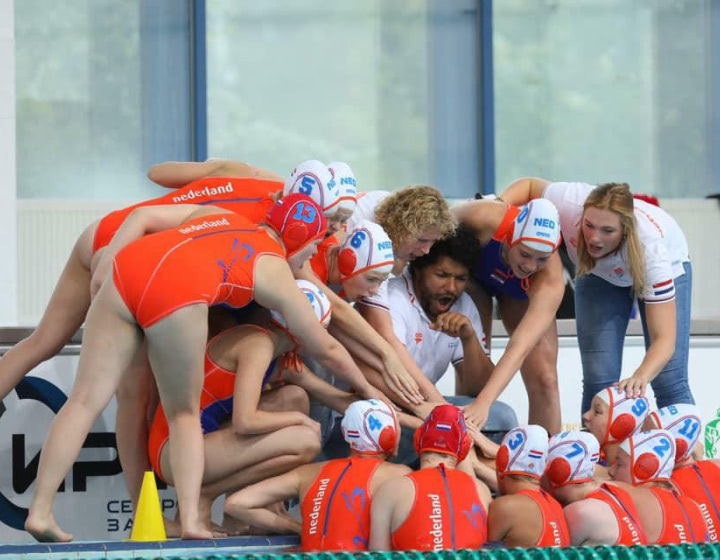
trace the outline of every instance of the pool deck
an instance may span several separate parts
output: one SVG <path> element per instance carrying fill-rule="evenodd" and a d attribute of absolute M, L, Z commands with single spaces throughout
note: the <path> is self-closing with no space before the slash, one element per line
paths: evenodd
<path fill-rule="evenodd" d="M 188 541 L 173 539 L 161 542 L 101 541 L 94 541 L 48 544 L 16 544 L 0 545 L 0 560 L 23 560 L 98 559 L 165 558 L 180 558 L 253 554 L 257 555 L 289 552 L 299 545 L 299 538 L 295 536 L 245 536 L 219 539 Z"/>

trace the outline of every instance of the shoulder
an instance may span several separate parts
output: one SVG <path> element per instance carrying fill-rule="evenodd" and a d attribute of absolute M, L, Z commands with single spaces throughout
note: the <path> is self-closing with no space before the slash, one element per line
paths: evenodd
<path fill-rule="evenodd" d="M 452 213 L 461 224 L 475 231 L 482 236 L 483 233 L 491 233 L 495 231 L 500 224 L 509 206 L 505 201 L 484 199 L 468 201 L 453 208 Z"/>
<path fill-rule="evenodd" d="M 412 304 L 413 296 L 410 290 L 410 285 L 412 281 L 408 271 L 406 269 L 402 275 L 391 278 L 387 281 L 387 295 L 388 303 L 392 306 L 393 312 L 403 313 L 412 309 Z"/>
<path fill-rule="evenodd" d="M 413 471 L 408 465 L 392 463 L 385 461 L 380 465 L 380 469 L 385 473 L 386 471 L 388 477 L 399 476 L 403 476 L 412 473 Z"/>
<path fill-rule="evenodd" d="M 411 478 L 398 473 L 398 476 L 389 477 L 381 482 L 373 494 L 373 501 L 383 501 L 392 502 L 410 496 L 414 493 L 414 484 Z"/>
<path fill-rule="evenodd" d="M 493 517 L 514 516 L 521 514 L 521 510 L 535 503 L 528 496 L 521 494 L 514 494 L 512 495 L 504 495 L 494 499 L 490 504 L 488 510 L 488 515 Z"/>
<path fill-rule="evenodd" d="M 548 199 L 557 204 L 557 202 L 564 202 L 578 204 L 582 205 L 589 194 L 596 186 L 581 182 L 554 182 L 549 184 L 544 188 L 543 197 Z"/>

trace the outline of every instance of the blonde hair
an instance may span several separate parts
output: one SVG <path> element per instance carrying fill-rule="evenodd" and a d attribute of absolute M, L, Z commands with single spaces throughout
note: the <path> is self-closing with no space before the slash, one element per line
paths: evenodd
<path fill-rule="evenodd" d="M 399 246 L 415 239 L 429 229 L 434 228 L 439 230 L 440 238 L 446 238 L 455 231 L 455 222 L 451 214 L 447 203 L 439 190 L 429 186 L 409 186 L 395 192 L 385 198 L 375 209 L 375 220 L 387 233 L 395 247 Z"/>
<path fill-rule="evenodd" d="M 629 266 L 633 281 L 632 290 L 635 295 L 641 294 L 645 281 L 644 252 L 637 233 L 637 224 L 634 214 L 634 200 L 627 183 L 607 183 L 596 187 L 590 193 L 583 204 L 583 218 L 586 210 L 591 207 L 614 212 L 618 215 L 623 233 L 623 239 L 620 244 L 626 243 Z M 578 258 L 577 277 L 590 273 L 596 264 L 596 260 L 588 254 L 582 230 L 579 235 L 577 250 Z"/>

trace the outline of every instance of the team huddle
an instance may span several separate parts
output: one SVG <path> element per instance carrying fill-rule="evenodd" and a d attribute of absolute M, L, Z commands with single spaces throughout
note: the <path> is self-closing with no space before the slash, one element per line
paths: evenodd
<path fill-rule="evenodd" d="M 136 506 L 144 471 L 150 470 L 177 490 L 178 518 L 165 520 L 168 534 L 194 540 L 253 531 L 300 534 L 303 550 L 429 550 L 477 548 L 489 541 L 514 546 L 561 546 L 573 544 L 635 544 L 716 541 L 720 472 L 714 461 L 695 460 L 700 421 L 688 384 L 689 321 L 692 271 L 684 235 L 675 221 L 659 207 L 634 198 L 626 184 L 551 183 L 534 177 L 513 182 L 499 197 L 449 204 L 434 186 L 411 186 L 395 191 L 360 192 L 351 168 L 345 163 L 301 162 L 287 178 L 247 164 L 225 160 L 159 163 L 147 175 L 168 193 L 111 213 L 87 227 L 78 239 L 37 329 L 0 358 L 0 399 L 37 365 L 55 355 L 84 323 L 83 342 L 73 391 L 51 425 L 40 456 L 37 484 L 25 527 L 39 541 L 67 541 L 73 538 L 53 520 L 53 500 L 96 418 L 115 397 L 117 447 L 129 495 Z M 555 315 L 566 289 L 559 252 L 562 242 L 577 269 L 575 302 L 583 375 L 583 419 L 587 432 L 561 432 Z M 621 381 L 622 343 L 635 300 L 640 310 L 647 352 L 636 372 Z M 519 369 L 528 393 L 528 422 L 519 427 L 514 411 L 497 399 Z M 490 359 L 494 313 L 502 319 L 510 339 L 497 364 Z M 452 364 L 456 376 L 455 395 L 442 395 L 435 385 Z M 209 520 L 212 503 L 225 495 L 225 521 L 218 527 Z M 652 414 L 644 392 L 651 383 L 659 410 Z M 300 499 L 300 519 L 286 512 L 285 502 Z"/>

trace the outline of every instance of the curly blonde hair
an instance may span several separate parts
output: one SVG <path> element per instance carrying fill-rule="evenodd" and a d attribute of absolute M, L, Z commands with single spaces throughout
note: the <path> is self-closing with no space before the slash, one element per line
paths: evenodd
<path fill-rule="evenodd" d="M 446 238 L 454 232 L 456 225 L 445 199 L 439 190 L 430 186 L 419 185 L 406 187 L 395 192 L 385 198 L 375 209 L 375 220 L 387 233 L 395 247 L 399 246 L 416 239 L 430 228 L 439 230 L 440 238 Z"/>
<path fill-rule="evenodd" d="M 634 199 L 627 183 L 606 183 L 595 188 L 590 192 L 583 205 L 583 218 L 585 210 L 592 207 L 604 210 L 610 210 L 618 215 L 623 232 L 623 241 L 627 246 L 627 253 L 630 270 L 633 280 L 632 290 L 635 295 L 641 294 L 645 283 L 644 252 L 637 231 L 637 224 L 634 214 Z M 589 255 L 582 233 L 578 239 L 577 253 L 578 257 L 577 277 L 589 274 L 595 266 L 596 260 Z"/>

